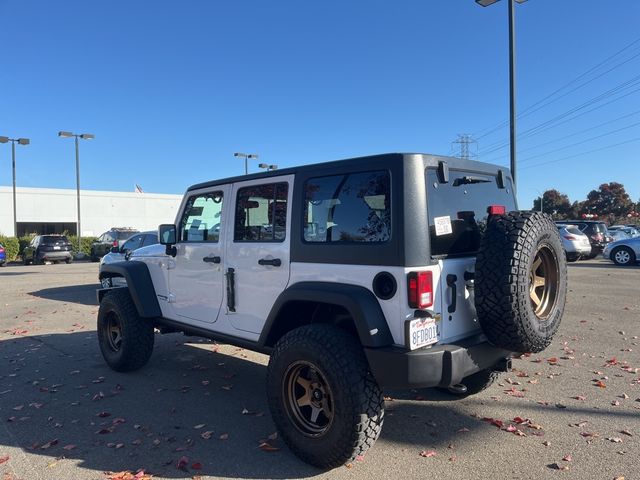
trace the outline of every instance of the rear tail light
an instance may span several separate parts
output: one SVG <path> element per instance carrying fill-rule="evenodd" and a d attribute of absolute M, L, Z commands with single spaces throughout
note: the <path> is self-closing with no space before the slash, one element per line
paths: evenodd
<path fill-rule="evenodd" d="M 578 238 L 574 236 L 570 235 L 568 235 L 564 236 L 565 239 L 570 240 L 578 240 Z"/>
<path fill-rule="evenodd" d="M 487 209 L 487 213 L 490 215 L 504 215 L 506 212 L 506 207 L 502 205 L 490 205 Z"/>
<path fill-rule="evenodd" d="M 114 240 L 112 246 L 114 247 L 118 247 L 118 241 L 116 240 Z"/>
<path fill-rule="evenodd" d="M 433 280 L 431 271 L 425 271 L 421 272 L 410 272 L 407 277 L 408 283 L 408 302 L 410 307 L 416 309 L 421 309 L 429 307 L 433 305 Z"/>
<path fill-rule="evenodd" d="M 6 250 L 2 247 L 0 247 L 0 253 L 4 253 L 5 251 Z"/>

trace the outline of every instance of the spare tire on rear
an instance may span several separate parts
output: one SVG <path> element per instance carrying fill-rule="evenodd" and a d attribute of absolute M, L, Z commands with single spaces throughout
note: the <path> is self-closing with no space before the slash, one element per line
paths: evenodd
<path fill-rule="evenodd" d="M 567 275 L 565 254 L 557 228 L 549 215 L 538 212 L 517 211 L 503 215 L 490 217 L 477 256 L 475 270 L 475 303 L 479 321 L 490 342 L 499 347 L 519 352 L 540 352 L 549 345 L 560 324 L 565 305 L 567 286 Z"/>

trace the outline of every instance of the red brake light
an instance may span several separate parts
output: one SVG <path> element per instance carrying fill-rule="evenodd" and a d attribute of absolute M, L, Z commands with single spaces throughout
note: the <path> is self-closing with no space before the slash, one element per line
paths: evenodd
<path fill-rule="evenodd" d="M 570 240 L 578 240 L 578 238 L 574 236 L 570 235 L 568 235 L 564 236 L 565 239 Z"/>
<path fill-rule="evenodd" d="M 114 247 L 118 247 L 118 241 L 116 240 L 114 240 L 112 246 Z"/>
<path fill-rule="evenodd" d="M 408 303 L 411 308 L 420 309 L 426 308 L 433 305 L 433 286 L 432 271 L 424 271 L 422 272 L 410 272 L 407 277 L 408 281 Z"/>
<path fill-rule="evenodd" d="M 488 214 L 491 215 L 504 215 L 506 212 L 506 207 L 502 205 L 490 205 L 487 209 Z"/>
<path fill-rule="evenodd" d="M 4 248 L 0 246 L 0 253 L 6 252 L 5 251 L 5 249 Z"/>

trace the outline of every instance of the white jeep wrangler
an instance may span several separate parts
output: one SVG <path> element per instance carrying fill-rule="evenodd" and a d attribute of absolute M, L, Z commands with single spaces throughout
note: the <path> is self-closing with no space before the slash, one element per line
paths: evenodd
<path fill-rule="evenodd" d="M 118 371 L 132 371 L 146 364 L 153 350 L 155 327 L 163 333 L 181 331 L 269 354 L 267 393 L 273 419 L 283 439 L 302 460 L 322 468 L 333 468 L 363 454 L 379 438 L 384 414 L 383 388 L 444 387 L 464 396 L 487 388 L 498 371 L 508 370 L 513 352 L 539 352 L 548 345 L 560 324 L 566 297 L 566 261 L 557 228 L 547 214 L 517 211 L 511 178 L 501 167 L 453 158 L 416 154 L 386 154 L 267 172 L 194 185 L 187 190 L 174 225 L 159 226 L 161 244 L 136 250 L 128 261 L 105 265 L 101 276 L 125 278 L 127 287 L 99 289 L 98 337 L 102 353 L 109 366 Z"/>

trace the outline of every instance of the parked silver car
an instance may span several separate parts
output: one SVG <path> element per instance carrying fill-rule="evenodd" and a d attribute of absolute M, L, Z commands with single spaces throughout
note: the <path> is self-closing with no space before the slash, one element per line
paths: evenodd
<path fill-rule="evenodd" d="M 100 261 L 99 276 L 99 280 L 103 288 L 107 288 L 118 285 L 120 279 L 123 286 L 127 284 L 124 279 L 114 278 L 102 278 L 102 272 L 104 265 L 120 261 L 127 260 L 132 252 L 140 248 L 159 243 L 157 231 L 148 231 L 134 234 L 129 238 L 119 247 L 112 247 L 111 251 L 102 257 Z"/>
<path fill-rule="evenodd" d="M 577 260 L 580 258 L 587 258 L 591 253 L 591 245 L 589 239 L 577 226 L 569 225 L 557 225 L 564 248 L 566 253 L 567 261 L 572 262 Z"/>
<path fill-rule="evenodd" d="M 630 266 L 635 264 L 640 258 L 640 237 L 635 237 L 608 243 L 603 252 L 603 257 L 612 261 L 617 265 L 622 266 Z"/>

